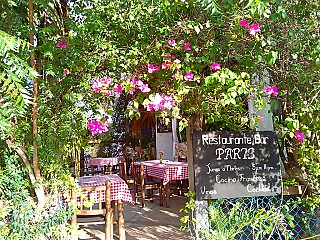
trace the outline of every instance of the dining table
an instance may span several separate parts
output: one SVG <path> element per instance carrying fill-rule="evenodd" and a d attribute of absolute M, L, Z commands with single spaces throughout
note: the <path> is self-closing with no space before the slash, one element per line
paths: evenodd
<path fill-rule="evenodd" d="M 117 201 L 118 219 L 118 225 L 119 239 L 125 239 L 124 215 L 124 206 L 123 202 L 128 202 L 126 203 L 134 204 L 133 198 L 127 183 L 119 176 L 115 174 L 106 174 L 108 175 L 103 175 L 83 176 L 78 178 L 78 180 L 80 187 L 89 186 L 89 187 L 102 186 L 106 186 L 106 183 L 110 183 L 110 193 L 109 198 L 111 199 L 106 199 L 106 193 L 102 191 L 101 202 L 111 202 L 112 206 L 114 212 L 115 210 L 115 201 Z M 83 191 L 81 193 L 82 197 L 87 197 L 87 193 Z M 80 203 L 80 195 L 77 198 L 77 203 Z M 113 220 L 110 228 L 113 228 Z M 96 199 L 90 199 L 94 201 Z M 105 207 L 108 208 L 108 206 Z"/>
<path fill-rule="evenodd" d="M 91 158 L 88 160 L 87 167 L 96 166 L 110 166 L 119 165 L 121 163 L 125 162 L 125 157 L 109 157 L 107 158 L 97 157 L 95 158 Z"/>
<path fill-rule="evenodd" d="M 170 188 L 170 183 L 171 181 L 188 179 L 188 163 L 186 162 L 176 162 L 168 160 L 162 160 L 156 159 L 158 160 L 153 160 L 143 161 L 144 168 L 145 174 L 147 177 L 151 177 L 156 178 L 161 180 L 165 189 L 165 199 L 166 207 L 170 207 L 170 197 L 171 193 Z M 132 172 L 132 163 L 130 166 L 129 172 Z"/>
<path fill-rule="evenodd" d="M 105 167 L 107 166 L 111 166 L 111 167 L 119 165 L 120 173 L 122 177 L 126 177 L 126 161 L 125 157 L 97 157 L 93 158 L 90 158 L 87 163 L 87 167 L 89 168 L 94 167 L 104 167 L 104 169 L 103 173 L 105 173 Z M 112 168 L 110 168 L 110 175 L 112 172 Z"/>

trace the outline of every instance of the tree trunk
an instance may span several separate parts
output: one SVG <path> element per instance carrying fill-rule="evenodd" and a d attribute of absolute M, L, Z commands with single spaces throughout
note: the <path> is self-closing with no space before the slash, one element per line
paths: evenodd
<path fill-rule="evenodd" d="M 38 93 L 38 81 L 36 77 L 32 80 L 34 80 L 33 89 L 33 94 L 34 102 L 32 110 L 32 123 L 33 129 L 32 127 L 33 141 L 33 171 L 36 182 L 35 188 L 35 192 L 38 200 L 38 207 L 41 211 L 45 203 L 45 197 L 44 190 L 42 185 L 40 169 L 38 165 L 38 145 L 37 141 L 38 135 L 38 128 L 37 124 L 38 114 L 38 107 L 37 103 Z M 29 15 L 30 37 L 30 41 L 31 49 L 35 48 L 34 47 L 34 32 L 33 9 L 33 0 L 28 0 Z M 35 69 L 35 54 L 31 53 L 30 59 L 31 67 Z"/>
<path fill-rule="evenodd" d="M 7 19 L 8 33 L 11 34 L 11 17 L 9 9 L 9 4 L 8 0 L 6 0 L 6 7 L 5 5 L 7 15 Z"/>
<path fill-rule="evenodd" d="M 187 132 L 186 136 L 187 140 L 187 155 L 188 167 L 189 181 L 189 185 L 190 191 L 194 191 L 194 168 L 193 151 L 194 153 L 193 144 L 193 140 L 192 136 L 194 131 L 201 131 L 202 129 L 203 116 L 194 115 L 192 116 L 191 116 L 189 120 L 189 124 L 186 130 Z"/>
<path fill-rule="evenodd" d="M 45 198 L 43 186 L 40 184 L 38 184 L 37 180 L 32 167 L 30 159 L 28 157 L 28 153 L 24 146 L 15 146 L 12 140 L 7 139 L 6 142 L 9 147 L 10 148 L 14 150 L 18 155 L 27 169 L 29 178 L 32 185 L 37 187 L 34 189 L 38 200 L 42 198 L 44 203 L 44 200 Z"/>

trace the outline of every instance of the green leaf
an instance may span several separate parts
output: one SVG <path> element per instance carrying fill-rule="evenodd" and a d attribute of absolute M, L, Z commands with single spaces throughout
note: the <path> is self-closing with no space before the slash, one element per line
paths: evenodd
<path fill-rule="evenodd" d="M 270 65 L 274 65 L 276 61 L 278 58 L 278 52 L 276 51 L 271 51 L 266 57 L 267 60 Z"/>

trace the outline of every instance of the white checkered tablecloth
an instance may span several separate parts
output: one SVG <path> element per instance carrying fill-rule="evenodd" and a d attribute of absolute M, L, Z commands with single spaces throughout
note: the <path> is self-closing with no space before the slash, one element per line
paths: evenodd
<path fill-rule="evenodd" d="M 188 163 L 184 162 L 173 162 L 165 160 L 164 160 L 162 164 L 160 164 L 159 160 L 152 160 L 150 161 L 145 161 L 143 162 L 145 170 L 145 175 L 161 179 L 163 180 L 163 184 L 165 185 L 170 182 L 168 181 L 175 180 L 179 180 L 188 179 Z M 130 166 L 130 171 L 132 166 Z"/>
<path fill-rule="evenodd" d="M 121 200 L 129 203 L 134 204 L 133 198 L 128 186 L 126 182 L 116 174 L 109 174 L 107 175 L 100 175 L 86 176 L 80 177 L 78 178 L 80 187 L 81 186 L 105 186 L 106 181 L 110 181 L 111 183 L 111 201 L 114 200 Z M 102 201 L 105 202 L 105 192 L 106 191 L 102 192 Z M 84 196 L 88 197 L 86 192 L 83 192 Z M 97 196 L 93 196 L 95 202 L 96 202 Z"/>
<path fill-rule="evenodd" d="M 118 165 L 120 163 L 125 161 L 125 158 L 123 157 L 114 157 L 112 158 L 92 158 L 88 160 L 88 164 L 87 165 L 88 167 L 93 166 L 109 166 Z"/>

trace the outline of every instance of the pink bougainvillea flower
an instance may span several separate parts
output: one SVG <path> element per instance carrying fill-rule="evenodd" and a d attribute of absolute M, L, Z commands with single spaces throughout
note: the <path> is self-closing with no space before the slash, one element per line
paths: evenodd
<path fill-rule="evenodd" d="M 168 45 L 172 46 L 175 45 L 175 40 L 168 40 Z"/>
<path fill-rule="evenodd" d="M 109 76 L 105 76 L 101 78 L 101 82 L 105 85 L 113 85 L 113 83 L 110 77 Z"/>
<path fill-rule="evenodd" d="M 129 94 L 133 95 L 136 91 L 136 90 L 137 89 L 133 88 L 129 90 Z"/>
<path fill-rule="evenodd" d="M 91 132 L 92 136 L 94 136 L 101 133 L 108 131 L 108 129 L 109 123 L 105 120 L 99 121 L 101 122 L 94 120 L 91 121 L 87 123 L 87 127 Z"/>
<path fill-rule="evenodd" d="M 168 59 L 169 59 L 170 55 L 171 54 L 165 54 L 165 58 Z"/>
<path fill-rule="evenodd" d="M 258 121 L 262 121 L 260 122 L 264 121 L 264 117 L 260 116 L 258 117 Z"/>
<path fill-rule="evenodd" d="M 96 93 L 99 93 L 105 86 L 109 85 L 113 85 L 113 83 L 110 78 L 109 76 L 105 76 L 100 79 L 101 78 L 94 78 L 91 86 Z"/>
<path fill-rule="evenodd" d="M 256 33 L 261 31 L 260 28 L 259 24 L 255 23 L 251 25 L 250 24 L 248 31 L 250 35 L 255 35 Z"/>
<path fill-rule="evenodd" d="M 191 46 L 189 42 L 187 42 L 184 46 L 184 48 L 187 52 L 187 50 L 191 50 Z"/>
<path fill-rule="evenodd" d="M 254 36 L 256 33 L 261 31 L 260 27 L 258 23 L 254 23 L 249 26 L 249 25 L 246 19 L 241 19 L 243 20 L 240 20 L 239 24 L 240 26 L 248 28 L 248 30 L 249 34 Z"/>
<path fill-rule="evenodd" d="M 78 70 L 81 72 L 84 70 L 82 67 Z"/>
<path fill-rule="evenodd" d="M 59 41 L 57 45 L 55 46 L 58 48 L 63 49 L 61 48 L 66 48 L 70 45 L 65 41 Z"/>
<path fill-rule="evenodd" d="M 172 107 L 174 103 L 174 101 L 171 96 L 165 94 L 161 94 L 161 95 L 158 93 L 157 92 L 153 99 L 152 102 L 147 105 L 147 111 L 155 111 L 167 109 L 170 110 Z"/>
<path fill-rule="evenodd" d="M 160 69 L 159 66 L 155 66 L 151 64 L 148 64 L 148 72 L 151 73 L 152 73 L 159 70 Z"/>
<path fill-rule="evenodd" d="M 64 69 L 63 72 L 64 77 L 65 76 L 69 74 L 69 73 L 68 69 Z"/>
<path fill-rule="evenodd" d="M 180 40 L 179 43 L 180 44 L 184 44 L 184 40 Z"/>
<path fill-rule="evenodd" d="M 171 57 L 172 59 L 176 59 L 177 57 L 176 56 L 172 54 Z"/>
<path fill-rule="evenodd" d="M 153 104 L 157 105 L 161 103 L 163 100 L 162 96 L 158 93 L 157 92 L 153 100 Z"/>
<path fill-rule="evenodd" d="M 210 69 L 214 71 L 217 71 L 221 69 L 221 65 L 218 63 L 215 62 L 211 64 Z"/>
<path fill-rule="evenodd" d="M 94 79 L 91 86 L 96 93 L 100 92 L 100 90 L 104 87 L 102 83 L 101 83 L 99 78 L 94 78 Z"/>
<path fill-rule="evenodd" d="M 179 73 L 173 74 L 174 79 L 175 78 L 178 78 L 183 76 L 181 72 L 177 72 Z"/>
<path fill-rule="evenodd" d="M 163 103 L 164 108 L 168 109 L 169 110 L 171 109 L 174 102 L 174 101 L 171 96 L 163 94 L 162 93 Z"/>
<path fill-rule="evenodd" d="M 124 88 L 120 85 L 118 85 L 114 87 L 114 91 L 117 93 L 121 93 L 123 89 Z"/>
<path fill-rule="evenodd" d="M 151 91 L 151 90 L 148 85 L 149 84 L 144 84 L 138 88 L 142 91 L 140 92 L 147 93 Z"/>
<path fill-rule="evenodd" d="M 147 106 L 147 111 L 154 111 L 154 107 L 153 109 L 154 105 L 151 103 L 150 102 Z"/>
<path fill-rule="evenodd" d="M 111 91 L 109 90 L 104 90 L 103 89 L 102 94 L 108 97 L 111 95 Z"/>
<path fill-rule="evenodd" d="M 170 69 L 172 63 L 163 62 L 162 65 L 162 69 Z"/>
<path fill-rule="evenodd" d="M 131 78 L 130 84 L 137 85 L 138 81 L 141 81 L 139 80 L 138 80 L 134 78 L 132 80 Z"/>
<path fill-rule="evenodd" d="M 164 109 L 163 102 L 162 104 L 163 100 L 162 96 L 158 93 L 157 92 L 153 100 L 153 107 L 154 111 L 158 111 L 159 109 L 162 110 Z"/>
<path fill-rule="evenodd" d="M 187 73 L 184 77 L 185 80 L 188 81 L 192 81 L 194 76 L 194 73 L 190 71 L 190 72 Z"/>
<path fill-rule="evenodd" d="M 269 86 L 265 88 L 264 91 L 266 94 L 276 96 L 274 97 L 278 96 L 278 88 L 274 86 Z"/>
<path fill-rule="evenodd" d="M 300 143 L 303 142 L 303 141 L 305 137 L 305 135 L 299 131 L 296 131 L 295 134 L 295 136 Z"/>
<path fill-rule="evenodd" d="M 239 25 L 243 27 L 248 27 L 247 19 L 243 18 L 245 19 L 240 20 Z"/>
<path fill-rule="evenodd" d="M 139 87 L 143 85 L 144 83 L 139 79 L 135 81 L 135 85 Z"/>
<path fill-rule="evenodd" d="M 144 84 L 140 79 L 136 79 L 134 78 L 129 82 L 132 84 L 138 87 L 138 89 L 139 89 L 144 93 L 150 92 L 151 90 L 148 85 L 149 84 Z M 137 91 L 136 90 L 134 87 L 128 91 L 130 92 L 128 93 L 132 94 Z"/>

